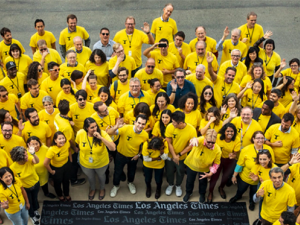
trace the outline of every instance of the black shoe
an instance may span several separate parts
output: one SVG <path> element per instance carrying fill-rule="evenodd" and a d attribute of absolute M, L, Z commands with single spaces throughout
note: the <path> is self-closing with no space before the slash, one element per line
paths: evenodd
<path fill-rule="evenodd" d="M 219 187 L 218 190 L 222 199 L 226 199 L 226 196 L 227 198 L 225 191 L 224 193 L 224 189 L 222 189 L 223 191 L 223 195 L 221 192 L 221 187 Z"/>
<path fill-rule="evenodd" d="M 203 204 L 204 202 L 205 204 L 205 194 L 200 194 L 199 203 Z"/>
<path fill-rule="evenodd" d="M 187 203 L 191 195 L 190 194 L 186 194 L 183 198 L 183 202 L 186 203 Z"/>
<path fill-rule="evenodd" d="M 253 202 L 252 201 L 249 205 L 249 210 L 254 211 L 255 207 L 255 203 Z"/>
<path fill-rule="evenodd" d="M 212 203 L 213 199 L 213 193 L 209 193 L 207 200 L 207 203 L 210 204 Z"/>
<path fill-rule="evenodd" d="M 124 172 L 122 172 L 121 178 L 121 182 L 122 180 L 123 182 L 126 181 L 126 176 Z"/>
<path fill-rule="evenodd" d="M 86 179 L 84 178 L 80 178 L 82 179 L 78 179 L 74 182 L 71 182 L 71 186 L 75 186 L 84 184 L 85 182 L 86 184 Z"/>
<path fill-rule="evenodd" d="M 240 199 L 241 198 L 239 198 L 235 196 L 233 197 L 229 200 L 229 203 L 234 203 Z"/>
<path fill-rule="evenodd" d="M 54 194 L 50 193 L 49 193 L 45 195 L 47 197 L 53 199 L 57 198 L 56 197 Z"/>
<path fill-rule="evenodd" d="M 147 187 L 146 192 L 146 197 L 149 198 L 151 197 L 151 187 Z"/>
<path fill-rule="evenodd" d="M 155 195 L 155 199 L 159 199 L 161 195 L 161 188 L 157 188 L 156 191 Z"/>

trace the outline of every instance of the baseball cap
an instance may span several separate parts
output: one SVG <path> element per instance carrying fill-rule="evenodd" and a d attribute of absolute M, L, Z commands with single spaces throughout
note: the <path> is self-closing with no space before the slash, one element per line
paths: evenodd
<path fill-rule="evenodd" d="M 16 68 L 16 64 L 12 61 L 9 61 L 6 65 L 6 69 L 8 70 L 12 68 Z"/>

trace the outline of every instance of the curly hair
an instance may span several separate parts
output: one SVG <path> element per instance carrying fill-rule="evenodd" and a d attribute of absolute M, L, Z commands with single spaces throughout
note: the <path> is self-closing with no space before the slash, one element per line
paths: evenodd
<path fill-rule="evenodd" d="M 35 61 L 31 63 L 28 68 L 27 80 L 33 79 L 38 81 L 38 68 L 41 64 L 39 62 L 35 62 Z"/>
<path fill-rule="evenodd" d="M 21 146 L 16 146 L 18 147 L 14 147 L 11 151 L 10 153 L 12 161 L 15 162 L 20 162 L 25 160 L 25 154 L 23 154 L 27 151 L 26 150 L 25 148 Z"/>

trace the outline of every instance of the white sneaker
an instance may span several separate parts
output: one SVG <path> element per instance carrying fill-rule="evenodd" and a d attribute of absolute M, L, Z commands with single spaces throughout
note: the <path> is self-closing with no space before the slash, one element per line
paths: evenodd
<path fill-rule="evenodd" d="M 37 211 L 34 211 L 34 216 L 36 219 L 40 219 L 41 216 L 40 215 L 39 211 L 35 210 Z"/>
<path fill-rule="evenodd" d="M 176 186 L 176 195 L 177 197 L 181 197 L 182 195 L 182 191 L 181 186 Z"/>
<path fill-rule="evenodd" d="M 168 197 L 169 196 L 172 194 L 174 185 L 169 185 L 166 189 L 165 193 Z"/>
<path fill-rule="evenodd" d="M 113 186 L 113 188 L 112 188 L 110 193 L 110 197 L 114 198 L 117 194 L 118 191 L 120 187 L 119 186 L 117 187 L 118 186 Z"/>
<path fill-rule="evenodd" d="M 132 183 L 128 183 L 128 187 L 130 191 L 131 194 L 136 194 L 136 188 L 134 184 Z"/>
<path fill-rule="evenodd" d="M 37 225 L 41 224 L 40 223 L 39 220 L 35 217 L 30 217 L 30 218 L 32 222 L 32 224 Z"/>

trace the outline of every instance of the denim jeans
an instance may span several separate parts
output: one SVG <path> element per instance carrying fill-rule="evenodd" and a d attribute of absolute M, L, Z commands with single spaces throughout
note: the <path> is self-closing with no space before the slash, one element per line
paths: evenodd
<path fill-rule="evenodd" d="M 28 223 L 29 216 L 28 211 L 26 208 L 25 204 L 22 209 L 16 213 L 12 214 L 7 213 L 4 209 L 6 215 L 8 218 L 8 219 L 12 221 L 13 225 L 27 225 Z"/>

